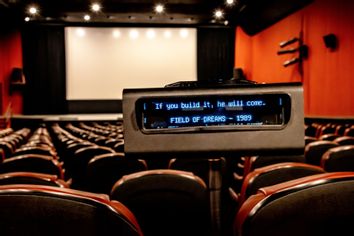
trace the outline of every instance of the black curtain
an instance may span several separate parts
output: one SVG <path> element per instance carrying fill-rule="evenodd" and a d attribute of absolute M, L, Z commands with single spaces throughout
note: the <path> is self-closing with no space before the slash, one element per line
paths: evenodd
<path fill-rule="evenodd" d="M 197 29 L 197 65 L 198 81 L 213 81 L 228 80 L 233 77 L 234 60 L 235 46 L 235 28 L 231 27 L 201 27 Z"/>
<path fill-rule="evenodd" d="M 65 45 L 64 27 L 60 25 L 36 25 L 26 24 L 22 31 L 23 57 L 24 72 L 27 84 L 24 93 L 24 114 L 67 114 L 66 93 Z"/>

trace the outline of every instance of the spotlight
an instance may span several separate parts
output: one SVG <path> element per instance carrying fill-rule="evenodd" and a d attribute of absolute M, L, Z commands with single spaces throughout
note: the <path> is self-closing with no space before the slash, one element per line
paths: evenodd
<path fill-rule="evenodd" d="M 84 19 L 85 21 L 89 21 L 91 19 L 90 15 L 86 14 L 84 17 Z"/>
<path fill-rule="evenodd" d="M 214 12 L 215 19 L 216 18 L 217 19 L 221 19 L 223 17 L 224 13 L 222 10 L 218 9 Z"/>
<path fill-rule="evenodd" d="M 31 6 L 28 8 L 28 13 L 31 15 L 35 15 L 39 13 L 37 12 L 39 12 L 37 7 L 33 6 Z"/>
<path fill-rule="evenodd" d="M 97 12 L 101 10 L 101 5 L 98 3 L 94 3 L 91 5 L 91 9 L 93 12 Z"/>
<path fill-rule="evenodd" d="M 230 6 L 234 4 L 235 2 L 235 0 L 226 0 L 226 4 Z"/>
<path fill-rule="evenodd" d="M 155 9 L 155 12 L 160 14 L 161 13 L 165 12 L 164 11 L 164 5 L 162 4 L 157 4 L 154 9 Z"/>

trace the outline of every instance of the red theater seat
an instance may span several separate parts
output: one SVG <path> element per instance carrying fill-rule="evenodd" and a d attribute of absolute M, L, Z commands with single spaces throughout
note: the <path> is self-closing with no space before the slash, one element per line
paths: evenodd
<path fill-rule="evenodd" d="M 341 146 L 329 149 L 322 157 L 321 161 L 321 165 L 327 172 L 348 171 L 354 171 L 354 145 L 343 145 L 345 146 Z"/>
<path fill-rule="evenodd" d="M 257 193 L 258 189 L 260 188 L 277 184 L 291 180 L 315 174 L 324 173 L 324 171 L 321 167 L 307 164 L 305 163 L 285 162 L 266 166 L 264 167 L 258 168 L 248 174 L 245 178 L 242 185 L 240 194 L 239 199 L 239 206 L 241 206 L 246 199 L 250 196 Z"/>
<path fill-rule="evenodd" d="M 354 196 L 354 172 L 333 172 L 313 175 L 271 186 L 260 189 L 257 194 L 250 196 L 244 203 L 238 212 L 234 224 L 234 229 L 235 235 L 241 236 L 288 235 L 293 236 L 306 235 L 354 235 L 354 230 L 353 226 L 354 218 L 354 206 L 353 202 Z"/>
<path fill-rule="evenodd" d="M 284 162 L 305 162 L 305 160 L 304 155 L 273 155 L 267 156 L 263 155 L 265 156 L 255 156 L 247 157 L 245 158 L 243 175 L 244 177 L 250 172 L 257 168 L 263 167 L 269 165 Z"/>
<path fill-rule="evenodd" d="M 28 154 L 35 154 L 52 156 L 53 158 L 58 159 L 57 154 L 52 148 L 48 147 L 30 146 L 26 146 L 18 149 L 12 154 L 12 157 L 17 156 Z"/>
<path fill-rule="evenodd" d="M 9 172 L 11 173 L 0 174 L 0 185 L 17 184 L 28 184 L 43 185 L 60 187 L 64 187 L 68 188 L 69 187 L 67 183 L 63 180 L 58 178 L 56 175 L 52 175 L 39 173 L 31 172 Z"/>
<path fill-rule="evenodd" d="M 322 156 L 328 149 L 338 146 L 338 144 L 332 141 L 320 140 L 319 141 L 315 141 L 310 143 L 305 146 L 304 156 L 305 156 L 306 163 L 320 166 L 320 164 Z"/>
<path fill-rule="evenodd" d="M 334 140 L 333 141 L 338 144 L 341 145 L 354 145 L 354 137 L 348 136 L 342 136 L 340 137 L 339 137 Z"/>
<path fill-rule="evenodd" d="M 305 145 L 306 145 L 314 141 L 317 141 L 317 138 L 309 136 L 305 136 L 304 140 L 305 138 Z"/>
<path fill-rule="evenodd" d="M 109 200 L 107 195 L 101 195 L 64 188 L 53 187 L 37 185 L 4 185 L 0 187 L 0 215 L 1 235 L 13 235 L 42 236 L 49 235 L 53 236 L 74 235 L 83 235 L 87 236 L 110 235 L 139 236 L 143 235 L 135 218 L 128 208 L 118 202 Z"/>
<path fill-rule="evenodd" d="M 212 235 L 211 228 L 212 222 L 210 218 L 207 186 L 201 179 L 190 172 L 180 171 L 178 170 L 157 169 L 153 170 L 144 171 L 125 176 L 116 183 L 112 189 L 111 195 L 111 199 L 118 200 L 128 207 L 134 214 L 141 226 L 145 236 L 160 236 L 164 235 L 173 236 L 189 236 L 204 235 L 202 236 Z"/>
<path fill-rule="evenodd" d="M 110 153 L 114 153 L 114 151 L 110 148 L 102 146 L 92 146 L 88 147 L 84 147 L 79 149 L 75 151 L 74 156 L 71 158 L 70 163 L 72 182 L 73 180 L 72 187 L 75 188 L 85 190 L 87 189 L 86 181 L 86 174 L 87 166 L 89 161 L 96 156 L 103 154 Z"/>
<path fill-rule="evenodd" d="M 64 171 L 61 163 L 54 159 L 50 156 L 35 154 L 26 154 L 5 159 L 0 165 L 0 173 L 17 172 L 35 172 L 40 173 L 57 175 L 59 178 L 64 179 Z"/>
<path fill-rule="evenodd" d="M 354 125 L 352 125 L 352 126 L 347 128 L 344 133 L 345 136 L 350 136 L 354 137 Z"/>
<path fill-rule="evenodd" d="M 106 154 L 99 155 L 90 160 L 87 166 L 87 180 L 87 190 L 91 192 L 110 194 L 110 192 L 113 186 L 120 178 L 124 176 L 135 172 L 147 170 L 147 165 L 145 161 L 137 159 L 130 158 L 126 158 L 123 153 L 110 153 Z"/>

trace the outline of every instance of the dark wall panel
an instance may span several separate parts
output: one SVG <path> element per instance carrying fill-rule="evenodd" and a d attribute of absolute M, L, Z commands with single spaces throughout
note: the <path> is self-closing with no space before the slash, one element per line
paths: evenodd
<path fill-rule="evenodd" d="M 63 114 L 67 113 L 66 97 L 65 60 L 64 26 L 25 25 L 27 26 L 22 30 L 23 44 L 23 49 L 24 71 L 27 80 L 27 84 L 24 93 L 24 114 Z"/>
<path fill-rule="evenodd" d="M 200 27 L 197 31 L 197 72 L 199 81 L 212 81 L 227 80 L 233 77 L 234 58 L 234 52 L 235 32 L 234 28 L 226 27 Z"/>

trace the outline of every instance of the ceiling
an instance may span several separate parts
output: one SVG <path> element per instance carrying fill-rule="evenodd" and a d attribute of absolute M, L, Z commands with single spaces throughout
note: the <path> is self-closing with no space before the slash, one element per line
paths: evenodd
<path fill-rule="evenodd" d="M 97 13 L 90 12 L 90 5 L 95 1 L 85 0 L 0 0 L 0 8 L 6 9 L 20 17 L 26 17 L 25 12 L 30 5 L 37 5 L 40 10 L 39 15 L 31 20 L 41 21 L 84 22 L 83 17 L 86 13 L 91 15 L 91 22 L 112 23 L 124 23 L 163 24 L 184 24 L 188 25 L 203 24 L 224 24 L 230 14 L 234 14 L 239 10 L 242 5 L 242 0 L 239 0 L 238 3 L 231 6 L 226 6 L 225 0 L 163 0 L 159 1 L 139 0 L 97 0 L 102 6 L 102 10 Z M 224 18 L 217 20 L 213 17 L 214 10 L 223 8 L 226 14 Z M 154 6 L 158 3 L 164 3 L 166 12 L 161 14 L 154 13 Z"/>
<path fill-rule="evenodd" d="M 27 9 L 32 5 L 36 5 L 39 9 L 39 14 L 31 18 L 31 22 L 47 23 L 82 24 L 115 24 L 182 25 L 188 26 L 209 25 L 223 26 L 227 25 L 231 27 L 238 25 L 244 28 L 245 32 L 252 35 L 260 31 L 279 20 L 310 3 L 313 0 L 235 0 L 234 4 L 230 6 L 226 4 L 226 0 L 118 0 L 0 0 L 0 24 L 6 24 L 10 22 L 15 22 L 22 25 L 26 16 L 28 16 Z M 97 13 L 90 12 L 90 5 L 94 2 L 99 2 L 102 6 L 102 10 Z M 166 9 L 164 13 L 158 14 L 154 12 L 154 6 L 158 3 L 163 3 Z M 225 15 L 220 19 L 216 19 L 214 15 L 216 9 L 222 9 Z M 90 22 L 85 22 L 83 18 L 84 14 L 90 14 L 91 18 Z"/>

